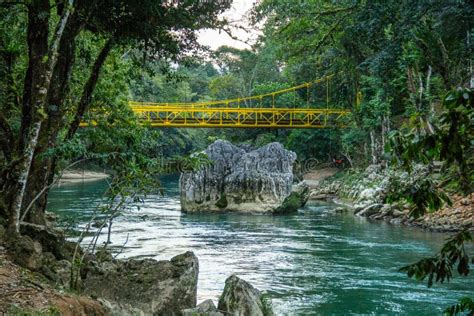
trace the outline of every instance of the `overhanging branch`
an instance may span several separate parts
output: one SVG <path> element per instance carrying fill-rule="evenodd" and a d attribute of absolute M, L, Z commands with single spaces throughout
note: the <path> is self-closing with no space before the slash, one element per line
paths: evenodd
<path fill-rule="evenodd" d="M 70 139 L 74 136 L 85 113 L 89 107 L 92 99 L 93 92 L 95 88 L 100 75 L 100 71 L 114 45 L 114 37 L 108 39 L 106 43 L 97 57 L 95 61 L 88 79 L 84 86 L 81 98 L 74 118 L 71 124 L 66 136 L 66 140 Z"/>

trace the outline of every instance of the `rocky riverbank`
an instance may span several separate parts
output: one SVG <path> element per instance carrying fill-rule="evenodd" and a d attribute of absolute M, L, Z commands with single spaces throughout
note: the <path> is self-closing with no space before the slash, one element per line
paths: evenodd
<path fill-rule="evenodd" d="M 342 207 L 351 211 L 357 216 L 367 217 L 374 220 L 383 220 L 395 224 L 401 224 L 419 227 L 435 231 L 453 232 L 465 229 L 474 230 L 474 194 L 464 197 L 457 195 L 451 196 L 452 206 L 445 205 L 441 210 L 428 214 L 416 219 L 410 216 L 410 206 L 406 203 L 390 203 L 390 193 L 395 192 L 405 192 L 418 183 L 420 179 L 428 176 L 428 171 L 426 167 L 419 165 L 415 166 L 411 174 L 378 165 L 372 165 L 363 171 L 351 171 L 331 177 L 325 179 L 312 185 L 310 191 L 310 200 L 323 200 L 339 203 Z"/>
<path fill-rule="evenodd" d="M 180 197 L 182 210 L 186 212 L 219 212 L 228 211 L 250 213 L 280 213 L 294 212 L 306 202 L 308 190 L 303 185 L 293 186 L 294 179 L 293 174 L 293 165 L 296 159 L 296 153 L 284 149 L 280 143 L 271 143 L 257 149 L 234 145 L 227 141 L 217 140 L 203 152 L 210 161 L 210 165 L 195 171 L 182 173 L 180 179 Z"/>
<path fill-rule="evenodd" d="M 136 260 L 116 260 L 106 251 L 101 250 L 94 254 L 85 254 L 72 243 L 65 240 L 60 233 L 41 226 L 29 225 L 23 229 L 23 235 L 15 238 L 7 238 L 5 231 L 0 225 L 0 314 L 22 314 L 39 313 L 67 315 L 247 315 L 272 315 L 271 310 L 259 291 L 248 283 L 234 275 L 227 279 L 225 288 L 217 307 L 209 300 L 197 305 L 197 286 L 199 270 L 198 258 L 190 251 L 167 260 L 157 261 L 152 259 Z"/>

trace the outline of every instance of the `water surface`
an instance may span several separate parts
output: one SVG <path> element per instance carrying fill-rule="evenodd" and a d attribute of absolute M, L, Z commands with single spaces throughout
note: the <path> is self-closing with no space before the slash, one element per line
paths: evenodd
<path fill-rule="evenodd" d="M 198 290 L 198 302 L 208 298 L 217 299 L 223 289 L 225 279 L 233 273 L 249 281 L 259 289 L 267 291 L 277 315 L 346 315 L 350 314 L 393 315 L 428 315 L 441 314 L 445 307 L 456 302 L 461 296 L 473 296 L 473 278 L 457 278 L 450 284 L 436 285 L 429 290 L 424 283 L 408 279 L 404 274 L 397 272 L 400 267 L 434 253 L 440 249 L 446 235 L 377 222 L 373 223 L 349 214 L 338 214 L 333 212 L 334 207 L 328 204 L 310 205 L 293 215 L 283 216 L 269 216 L 226 214 L 186 214 L 180 212 L 177 177 L 166 177 L 162 182 L 166 190 L 166 196 L 157 195 L 149 196 L 139 210 L 132 210 L 116 220 L 112 227 L 112 246 L 121 246 L 128 240 L 119 258 L 150 257 L 160 260 L 191 250 L 198 256 L 200 267 Z M 48 208 L 64 217 L 70 216 L 79 219 L 79 228 L 91 213 L 98 202 L 105 188 L 105 181 L 63 185 L 53 190 L 50 195 Z"/>

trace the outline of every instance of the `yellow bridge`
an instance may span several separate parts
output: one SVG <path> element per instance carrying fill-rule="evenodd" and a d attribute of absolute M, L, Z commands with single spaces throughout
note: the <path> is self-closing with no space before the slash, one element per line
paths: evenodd
<path fill-rule="evenodd" d="M 236 128 L 328 128 L 345 127 L 344 118 L 351 112 L 344 109 L 329 108 L 329 81 L 331 77 L 326 78 L 270 93 L 254 96 L 217 101 L 189 103 L 169 103 L 129 102 L 130 107 L 144 125 L 152 127 L 210 128 L 223 128 L 227 127 Z M 311 91 L 317 87 L 323 101 L 318 105 L 311 101 Z"/>

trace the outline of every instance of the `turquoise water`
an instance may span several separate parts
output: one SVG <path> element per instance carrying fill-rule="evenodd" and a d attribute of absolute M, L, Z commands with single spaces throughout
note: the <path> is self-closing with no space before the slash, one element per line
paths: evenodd
<path fill-rule="evenodd" d="M 180 212 L 177 177 L 166 177 L 162 182 L 166 190 L 166 196 L 149 196 L 139 210 L 132 210 L 116 220 L 112 227 L 112 246 L 121 246 L 128 240 L 120 258 L 149 257 L 160 259 L 168 259 L 178 254 L 192 249 L 198 257 L 200 265 L 198 292 L 198 302 L 208 298 L 217 299 L 223 288 L 225 279 L 233 273 L 249 281 L 259 289 L 267 291 L 277 315 L 440 315 L 446 306 L 455 303 L 460 296 L 474 296 L 473 278 L 455 278 L 451 284 L 436 285 L 429 290 L 425 283 L 411 280 L 397 270 L 401 267 L 438 251 L 447 235 L 370 221 L 347 214 L 338 214 L 333 212 L 334 207 L 328 204 L 310 205 L 293 215 L 283 216 L 269 216 L 226 214 L 185 214 Z M 98 202 L 105 187 L 105 182 L 94 182 L 64 185 L 53 190 L 50 195 L 49 209 L 59 214 L 79 219 L 78 228 L 82 226 Z"/>

